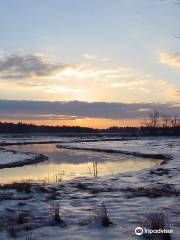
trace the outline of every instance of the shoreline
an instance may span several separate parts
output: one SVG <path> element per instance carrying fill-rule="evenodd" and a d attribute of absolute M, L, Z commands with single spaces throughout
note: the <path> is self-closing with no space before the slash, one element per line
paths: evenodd
<path fill-rule="evenodd" d="M 31 153 L 29 152 L 24 153 L 12 150 L 3 149 L 0 149 L 0 150 L 4 151 L 5 150 L 5 152 L 11 152 L 13 154 L 19 154 L 17 153 L 24 154 L 31 154 L 35 156 L 33 156 L 28 158 L 28 156 L 26 159 L 12 162 L 8 163 L 0 163 L 0 169 L 13 168 L 18 167 L 22 167 L 26 165 L 31 165 L 45 161 L 49 159 L 48 157 L 42 154 Z"/>
<path fill-rule="evenodd" d="M 9 239 L 11 232 L 9 231 L 10 221 L 13 225 L 13 228 L 16 232 L 17 239 L 24 239 L 29 235 L 40 240 L 44 239 L 44 232 L 47 238 L 51 239 L 55 239 L 61 234 L 67 237 L 67 233 L 72 236 L 79 236 L 80 233 L 83 239 L 87 236 L 93 234 L 93 238 L 89 237 L 88 239 L 99 238 L 97 237 L 102 236 L 105 231 L 109 239 L 123 239 L 132 240 L 132 234 L 134 234 L 134 229 L 141 224 L 141 218 L 156 211 L 157 215 L 162 213 L 170 213 L 171 222 L 174 232 L 173 236 L 178 235 L 177 218 L 180 192 L 178 176 L 179 171 L 178 150 L 178 143 L 169 141 L 165 144 L 161 139 L 162 148 L 159 147 L 159 142 L 153 145 L 151 141 L 144 143 L 137 143 L 137 153 L 133 146 L 128 149 L 137 154 L 141 146 L 154 147 L 152 152 L 153 156 L 160 156 L 156 154 L 157 149 L 165 149 L 162 152 L 163 157 L 170 153 L 174 153 L 172 161 L 165 161 L 163 165 L 140 171 L 130 172 L 108 176 L 90 178 L 82 177 L 64 181 L 59 181 L 51 183 L 45 182 L 37 182 L 29 180 L 26 182 L 6 184 L 0 184 L 0 200 L 1 204 L 0 215 L 1 216 L 0 229 L 2 233 L 1 240 Z M 112 223 L 105 230 L 103 223 L 101 216 L 102 202 L 107 210 L 109 218 Z M 55 210 L 58 214 L 65 224 L 54 221 Z M 170 151 L 166 151 L 168 145 Z M 130 154 L 127 149 L 126 153 Z M 120 149 L 126 150 L 124 147 Z M 127 232 L 127 225 L 129 229 Z"/>
<path fill-rule="evenodd" d="M 137 152 L 133 152 L 121 150 L 104 149 L 86 148 L 80 147 L 66 146 L 62 145 L 61 147 L 61 145 L 57 145 L 57 148 L 71 149 L 74 150 L 84 150 L 96 152 L 113 153 L 117 153 L 127 155 L 131 155 L 136 157 L 149 158 L 164 160 L 168 160 L 172 159 L 172 156 L 171 155 L 159 154 L 153 154 Z"/>

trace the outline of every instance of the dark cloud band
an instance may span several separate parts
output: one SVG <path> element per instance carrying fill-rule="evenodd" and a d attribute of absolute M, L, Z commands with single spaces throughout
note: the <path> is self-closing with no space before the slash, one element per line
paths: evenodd
<path fill-rule="evenodd" d="M 36 115 L 40 116 L 44 115 L 48 116 L 52 115 L 57 116 L 74 116 L 78 118 L 82 118 L 86 117 L 93 118 L 98 118 L 121 119 L 133 119 L 144 118 L 149 116 L 150 112 L 157 111 L 164 115 L 170 115 L 174 116 L 175 115 L 180 116 L 180 103 L 168 103 L 164 104 L 156 103 L 131 103 L 133 104 L 117 103 L 95 102 L 92 103 L 76 101 L 64 102 L 35 101 L 22 101 L 4 100 L 0 100 L 0 115 L 6 116 L 21 114 L 29 115 L 33 116 L 34 120 Z"/>

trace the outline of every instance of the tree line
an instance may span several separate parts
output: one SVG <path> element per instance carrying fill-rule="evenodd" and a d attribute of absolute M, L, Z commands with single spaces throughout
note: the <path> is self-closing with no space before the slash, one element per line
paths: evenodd
<path fill-rule="evenodd" d="M 160 112 L 155 111 L 150 114 L 148 119 L 146 120 L 141 128 L 142 132 L 147 135 L 178 135 L 179 137 L 180 133 L 180 117 L 179 119 L 176 115 L 174 116 L 166 115 L 158 113 Z"/>
<path fill-rule="evenodd" d="M 172 116 L 160 114 L 160 113 L 155 111 L 151 113 L 147 119 L 143 121 L 140 127 L 119 127 L 115 126 L 105 129 L 99 129 L 86 127 L 74 126 L 55 126 L 39 125 L 23 123 L 22 122 L 16 123 L 0 122 L 0 133 L 17 134 L 32 134 L 34 133 L 59 134 L 63 133 L 68 134 L 75 133 L 79 134 L 88 133 L 105 133 L 109 134 L 110 133 L 114 134 L 119 133 L 126 135 L 126 134 L 139 136 L 164 135 L 173 135 L 180 136 L 180 119 L 176 116 Z"/>

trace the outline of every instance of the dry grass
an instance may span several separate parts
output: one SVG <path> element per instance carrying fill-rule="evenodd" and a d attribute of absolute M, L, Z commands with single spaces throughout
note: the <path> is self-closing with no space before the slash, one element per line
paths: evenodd
<path fill-rule="evenodd" d="M 33 240 L 32 234 L 30 234 L 26 236 L 25 240 Z"/>
<path fill-rule="evenodd" d="M 107 227 L 111 224 L 113 224 L 108 215 L 107 209 L 104 203 L 104 201 L 101 206 L 101 210 L 99 211 L 98 215 L 100 219 L 102 226 Z"/>
<path fill-rule="evenodd" d="M 93 169 L 94 177 L 97 177 L 98 175 L 98 166 L 97 168 L 98 164 L 99 163 L 95 162 L 93 164 Z"/>
<path fill-rule="evenodd" d="M 162 229 L 170 229 L 170 226 L 168 216 L 163 213 L 149 213 L 151 214 L 147 214 L 143 223 L 143 227 L 147 229 L 155 230 Z M 158 238 L 158 239 L 165 240 L 171 240 L 172 238 L 170 233 L 161 233 L 157 234 L 147 234 L 147 238 L 150 239 L 154 239 L 154 240 Z"/>
<path fill-rule="evenodd" d="M 26 215 L 25 213 L 19 213 L 17 217 L 17 224 L 25 224 L 27 222 Z"/>
<path fill-rule="evenodd" d="M 60 212 L 60 208 L 59 207 L 56 207 L 52 208 L 52 218 L 54 223 L 60 225 L 61 223 L 62 226 L 66 226 L 66 224 L 62 218 L 61 219 Z"/>

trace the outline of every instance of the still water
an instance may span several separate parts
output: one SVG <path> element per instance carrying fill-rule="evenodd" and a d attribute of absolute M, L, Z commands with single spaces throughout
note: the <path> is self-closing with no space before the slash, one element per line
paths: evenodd
<path fill-rule="evenodd" d="M 0 183 L 6 183 L 22 181 L 29 180 L 41 181 L 41 180 L 49 182 L 54 181 L 62 181 L 72 179 L 78 177 L 89 177 L 100 176 L 115 175 L 115 174 L 141 170 L 151 168 L 157 166 L 161 163 L 161 160 L 147 159 L 119 154 L 110 154 L 99 152 L 93 152 L 89 151 L 77 150 L 62 149 L 56 148 L 56 144 L 32 144 L 28 145 L 21 145 L 5 147 L 8 149 L 14 150 L 22 152 L 29 152 L 40 153 L 45 155 L 50 158 L 46 161 L 41 163 L 20 167 L 5 169 L 0 169 Z"/>

